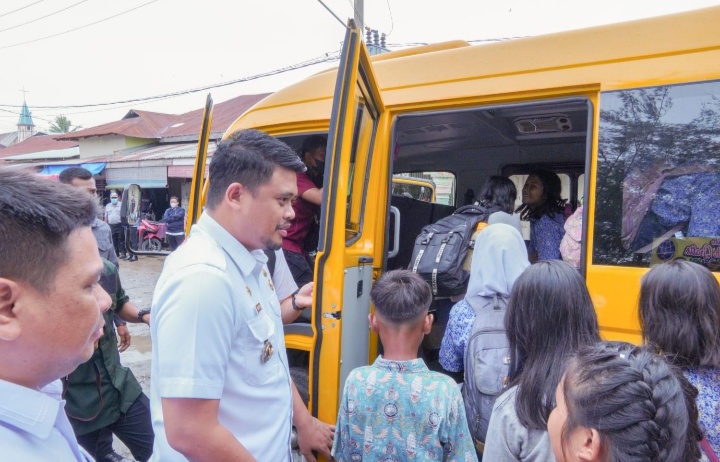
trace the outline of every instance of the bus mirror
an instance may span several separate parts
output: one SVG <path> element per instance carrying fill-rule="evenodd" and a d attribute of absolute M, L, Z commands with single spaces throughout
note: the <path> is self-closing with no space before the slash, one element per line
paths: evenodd
<path fill-rule="evenodd" d="M 121 209 L 121 216 L 124 222 L 131 226 L 138 223 L 140 216 L 141 196 L 142 192 L 140 186 L 136 184 L 130 184 L 125 187 L 122 198 Z"/>

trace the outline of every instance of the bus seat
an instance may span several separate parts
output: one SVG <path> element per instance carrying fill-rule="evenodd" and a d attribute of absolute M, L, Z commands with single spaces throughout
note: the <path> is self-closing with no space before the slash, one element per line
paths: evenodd
<path fill-rule="evenodd" d="M 434 204 L 407 197 L 393 195 L 391 198 L 391 205 L 397 208 L 400 213 L 400 236 L 401 236 L 398 253 L 396 257 L 388 259 L 387 264 L 387 270 L 407 268 L 411 258 L 414 246 L 416 236 L 419 235 L 422 228 L 431 222 Z M 394 220 L 391 214 L 391 231 L 394 227 Z"/>
<path fill-rule="evenodd" d="M 443 204 L 437 203 L 432 203 L 432 210 L 431 219 L 430 223 L 435 223 L 441 219 L 453 214 L 456 209 L 455 207 Z"/>

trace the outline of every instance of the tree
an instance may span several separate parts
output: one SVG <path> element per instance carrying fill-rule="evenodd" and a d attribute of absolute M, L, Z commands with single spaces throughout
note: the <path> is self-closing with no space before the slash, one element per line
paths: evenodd
<path fill-rule="evenodd" d="M 81 128 L 80 126 L 73 126 L 70 120 L 66 116 L 62 115 L 57 115 L 48 130 L 52 133 L 66 133 L 73 132 Z"/>

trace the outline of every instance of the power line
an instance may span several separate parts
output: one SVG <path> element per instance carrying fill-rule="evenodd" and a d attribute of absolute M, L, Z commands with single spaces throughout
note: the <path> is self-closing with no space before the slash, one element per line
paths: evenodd
<path fill-rule="evenodd" d="M 149 102 L 205 91 L 209 89 L 224 87 L 239 83 L 255 80 L 260 78 L 272 76 L 322 63 L 334 61 L 339 59 L 339 52 L 332 52 L 316 58 L 270 71 L 265 72 L 224 82 L 206 85 L 201 87 L 158 95 L 153 96 L 116 101 L 91 104 L 75 105 L 65 105 L 51 106 L 33 105 L 33 109 L 56 109 L 91 108 L 109 106 L 114 106 L 109 109 L 117 109 L 116 105 L 132 103 Z M 6 104 L 0 104 L 0 106 L 5 107 L 17 108 L 23 106 Z"/>
<path fill-rule="evenodd" d="M 18 116 L 22 115 L 21 113 L 5 109 L 1 108 L 0 107 L 0 111 L 6 112 L 11 114 L 18 115 Z M 33 117 L 36 119 L 41 120 L 45 122 L 50 122 L 50 123 L 54 122 L 41 117 L 35 116 L 30 116 Z"/>
<path fill-rule="evenodd" d="M 346 27 L 346 26 L 343 22 L 334 12 L 334 11 L 329 8 L 322 0 L 318 0 L 321 5 L 344 27 Z"/>
<path fill-rule="evenodd" d="M 0 17 L 6 16 L 16 12 L 27 8 L 36 4 L 40 3 L 45 0 L 38 0 L 34 2 L 20 8 L 1 14 L 0 13 Z"/>
<path fill-rule="evenodd" d="M 394 21 L 390 5 L 390 0 L 386 0 L 387 5 L 388 7 L 388 11 L 390 16 L 391 22 L 391 28 L 390 32 L 387 33 L 386 36 L 390 36 L 394 29 Z"/>
<path fill-rule="evenodd" d="M 49 17 L 67 10 L 83 3 L 87 2 L 89 0 L 82 0 L 79 2 L 62 9 L 38 18 L 4 29 L 0 29 L 0 32 L 3 32 L 18 28 L 19 27 L 36 22 L 45 18 Z"/>
<path fill-rule="evenodd" d="M 130 9 L 124 11 L 109 17 L 78 27 L 65 31 L 36 39 L 5 46 L 0 47 L 0 50 L 19 46 L 40 41 L 69 33 L 92 26 L 117 17 L 128 13 L 138 9 L 149 5 L 158 1 L 159 0 L 151 0 L 151 1 Z"/>

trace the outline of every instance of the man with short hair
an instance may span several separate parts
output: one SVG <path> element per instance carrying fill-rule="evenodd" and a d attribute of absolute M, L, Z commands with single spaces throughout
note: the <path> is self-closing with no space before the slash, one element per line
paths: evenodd
<path fill-rule="evenodd" d="M 108 260 L 118 267 L 119 263 L 113 244 L 112 233 L 109 225 L 96 217 L 91 226 L 93 234 L 97 242 L 97 246 L 100 253 L 100 257 Z M 81 167 L 70 167 L 62 171 L 59 176 L 60 182 L 85 190 L 97 200 L 97 191 L 95 179 L 90 171 Z"/>
<path fill-rule="evenodd" d="M 138 461 L 145 462 L 151 456 L 154 437 L 150 417 L 149 401 L 131 370 L 121 365 L 119 353 L 129 346 L 129 332 L 118 350 L 118 344 L 112 324 L 122 323 L 122 329 L 127 333 L 126 322 L 149 324 L 149 310 L 141 310 L 130 301 L 122 286 L 117 266 L 103 258 L 104 270 L 99 283 L 112 299 L 111 311 L 104 313 L 106 323 L 104 331 L 90 360 L 82 364 L 64 380 L 67 404 L 66 411 L 79 442 L 99 462 L 119 462 L 125 460 L 112 449 L 113 434 L 117 435 L 126 445 Z M 68 184 L 91 193 L 94 189 L 94 180 L 88 170 L 77 169 L 66 176 L 71 178 Z M 118 324 L 118 334 L 121 338 L 121 326 Z M 89 175 L 90 179 L 77 178 Z"/>
<path fill-rule="evenodd" d="M 312 450 L 317 450 L 327 457 L 332 443 L 332 429 L 309 414 L 290 378 L 284 342 L 280 303 L 266 265 L 267 259 L 263 249 L 278 250 L 294 213 L 291 204 L 297 193 L 296 172 L 304 171 L 304 166 L 296 154 L 285 144 L 257 130 L 241 130 L 219 144 L 210 165 L 206 210 L 183 245 L 167 259 L 153 297 L 151 403 L 156 440 L 152 461 L 209 461 L 230 460 L 291 461 L 290 439 L 292 423 L 297 427 L 301 451 L 308 460 L 315 461 Z"/>
<path fill-rule="evenodd" d="M 110 297 L 98 284 L 104 265 L 97 253 L 90 226 L 95 218 L 96 206 L 89 196 L 64 185 L 43 179 L 30 173 L 0 168 L 0 299 L 0 445 L 0 458 L 11 461 L 87 461 L 91 459 L 78 445 L 64 411 L 64 403 L 37 390 L 67 375 L 92 355 L 95 341 L 102 336 L 103 314 L 110 306 Z"/>
<path fill-rule="evenodd" d="M 121 206 L 117 192 L 113 190 L 110 194 L 110 202 L 104 207 L 104 221 L 109 224 L 110 228 L 115 252 L 120 259 L 125 259 L 127 255 L 126 254 L 124 232 L 123 226 L 121 220 Z"/>

